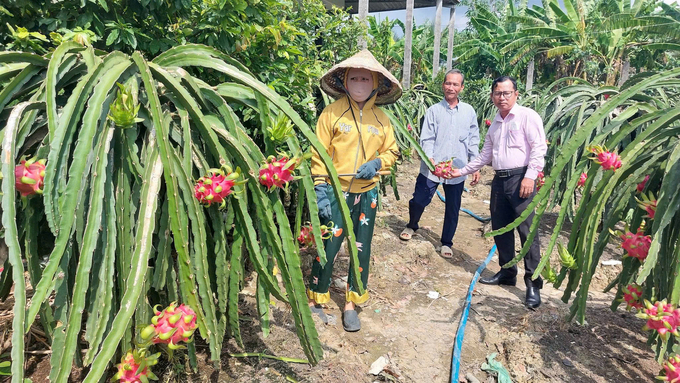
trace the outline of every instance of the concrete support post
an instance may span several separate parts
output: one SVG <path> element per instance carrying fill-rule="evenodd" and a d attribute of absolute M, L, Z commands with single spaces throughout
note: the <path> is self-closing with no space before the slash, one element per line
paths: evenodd
<path fill-rule="evenodd" d="M 436 0 L 436 9 L 434 29 L 434 43 L 433 64 L 432 79 L 435 79 L 438 73 L 439 69 L 440 54 L 441 34 L 442 2 L 444 1 L 440 0 Z"/>

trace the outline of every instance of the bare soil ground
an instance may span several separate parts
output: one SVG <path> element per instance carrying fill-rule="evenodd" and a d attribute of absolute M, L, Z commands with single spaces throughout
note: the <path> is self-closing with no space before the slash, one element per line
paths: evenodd
<path fill-rule="evenodd" d="M 440 257 L 438 252 L 444 205 L 436 196 L 426 210 L 419 230 L 410 242 L 401 241 L 398 237 L 408 218 L 408 202 L 413 191 L 418 163 L 405 163 L 400 166 L 398 189 L 402 200 L 396 201 L 391 189 L 383 200 L 383 210 L 378 213 L 373 243 L 373 255 L 369 285 L 370 300 L 359 309 L 363 328 L 358 333 L 345 333 L 341 323 L 341 310 L 344 304 L 344 280 L 349 265 L 346 253 L 336 261 L 335 278 L 339 287 L 331 289 L 332 302 L 326 306 L 326 311 L 337 319 L 327 326 L 317 321 L 317 328 L 324 351 L 324 358 L 316 367 L 268 359 L 228 357 L 228 353 L 255 352 L 284 357 L 305 358 L 298 341 L 289 308 L 280 303 L 272 308 L 271 334 L 264 340 L 257 321 L 253 286 L 247 287 L 241 295 L 241 330 L 246 348 L 240 349 L 232 339 L 226 344 L 224 356 L 218 367 L 209 362 L 206 347 L 199 344 L 199 370 L 179 380 L 194 382 L 364 382 L 387 381 L 410 382 L 449 382 L 453 344 L 467 290 L 474 273 L 493 245 L 493 241 L 483 237 L 484 225 L 462 212 L 454 242 L 454 258 L 449 260 Z M 498 353 L 496 358 L 508 370 L 514 382 L 651 382 L 660 369 L 641 329 L 644 323 L 630 313 L 608 309 L 614 294 L 600 292 L 620 271 L 620 266 L 600 266 L 589 296 L 588 324 L 584 326 L 565 322 L 570 305 L 561 301 L 562 292 L 547 285 L 542 291 L 543 305 L 534 312 L 523 307 L 525 287 L 520 277 L 517 287 L 501 287 L 476 284 L 462 349 L 460 381 L 465 382 L 470 374 L 481 382 L 497 381 L 480 368 L 489 354 Z M 488 215 L 491 172 L 486 168 L 481 183 L 464 193 L 462 205 L 480 215 Z M 49 371 L 49 360 L 43 355 L 28 355 L 28 371 L 34 382 L 44 382 Z M 153 369 L 163 382 L 176 380 L 170 372 L 178 366 L 168 365 Z M 371 364 L 381 357 L 389 362 L 379 375 L 368 374 Z M 548 216 L 542 221 L 541 234 L 550 232 L 555 217 Z M 603 259 L 620 259 L 621 251 L 611 245 Z M 490 275 L 499 270 L 496 256 L 482 276 Z M 309 273 L 311 254 L 303 255 L 304 272 Z M 439 292 L 439 298 L 433 300 L 427 296 L 430 291 Z M 81 381 L 75 370 L 71 381 Z"/>
<path fill-rule="evenodd" d="M 344 304 L 344 282 L 340 281 L 347 274 L 348 260 L 346 255 L 336 261 L 335 272 L 339 287 L 331 290 L 333 301 L 325 309 L 336 318 L 336 323 L 327 325 L 316 323 L 324 350 L 324 361 L 313 367 L 262 359 L 224 358 L 219 370 L 206 369 L 192 377 L 194 381 L 233 382 L 363 382 L 386 381 L 415 382 L 449 382 L 454 338 L 459 322 L 466 293 L 474 273 L 493 245 L 493 241 L 483 237 L 484 225 L 462 212 L 454 242 L 454 257 L 450 261 L 439 256 L 439 236 L 443 222 L 443 204 L 436 196 L 426 210 L 421 223 L 422 229 L 407 243 L 398 238 L 408 219 L 408 202 L 413 191 L 418 163 L 405 163 L 400 166 L 398 188 L 401 199 L 396 201 L 390 189 L 383 201 L 383 210 L 378 214 L 373 242 L 373 255 L 369 285 L 370 300 L 360 308 L 361 332 L 345 333 L 341 323 L 341 311 Z M 587 315 L 588 324 L 584 326 L 565 322 L 570 305 L 561 301 L 562 292 L 547 285 L 542 291 L 543 304 L 534 312 L 523 307 L 525 287 L 520 277 L 517 287 L 500 287 L 477 284 L 473 297 L 462 352 L 460 382 L 466 382 L 465 375 L 472 374 L 481 382 L 496 380 L 479 368 L 493 352 L 516 382 L 653 382 L 660 369 L 641 329 L 644 323 L 631 313 L 609 310 L 613 295 L 600 292 L 620 272 L 620 266 L 600 266 L 591 290 Z M 271 335 L 263 340 L 255 317 L 254 296 L 247 288 L 243 295 L 245 350 L 304 359 L 288 309 L 280 305 L 275 308 Z M 479 215 L 488 215 L 491 172 L 487 167 L 483 173 L 482 182 L 464 194 L 462 205 Z M 378 376 L 367 373 L 373 362 L 382 356 L 389 361 L 387 368 Z M 556 218 L 548 215 L 542 222 L 541 231 L 546 238 Z M 622 251 L 611 245 L 603 259 L 620 259 Z M 495 256 L 483 275 L 491 275 L 500 269 Z M 231 341 L 227 346 L 231 352 L 243 352 Z M 427 297 L 430 291 L 437 291 L 441 297 L 433 300 Z M 308 271 L 311 254 L 306 261 Z"/>

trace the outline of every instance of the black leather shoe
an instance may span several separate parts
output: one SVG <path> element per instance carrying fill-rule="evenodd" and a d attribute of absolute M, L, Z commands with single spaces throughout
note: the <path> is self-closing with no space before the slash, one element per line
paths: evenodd
<path fill-rule="evenodd" d="M 527 288 L 526 293 L 525 306 L 530 309 L 535 309 L 539 307 L 541 303 L 540 289 L 534 286 L 530 285 Z"/>
<path fill-rule="evenodd" d="M 503 285 L 516 286 L 516 277 L 509 277 L 505 276 L 502 272 L 498 272 L 493 276 L 489 278 L 481 278 L 479 281 L 480 283 L 490 285 Z"/>

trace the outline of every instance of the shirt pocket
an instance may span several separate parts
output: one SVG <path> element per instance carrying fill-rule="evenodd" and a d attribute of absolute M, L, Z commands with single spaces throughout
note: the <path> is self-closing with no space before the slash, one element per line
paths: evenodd
<path fill-rule="evenodd" d="M 507 146 L 510 148 L 524 148 L 525 136 L 523 130 L 519 128 L 515 129 L 508 130 L 507 137 Z"/>

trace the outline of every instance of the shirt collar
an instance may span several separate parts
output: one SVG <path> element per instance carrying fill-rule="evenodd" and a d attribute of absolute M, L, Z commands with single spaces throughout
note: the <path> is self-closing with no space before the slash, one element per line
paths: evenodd
<path fill-rule="evenodd" d="M 506 117 L 506 118 L 511 115 L 514 116 L 516 116 L 518 112 L 520 107 L 518 103 L 515 103 L 515 104 L 511 109 Z M 501 117 L 500 112 L 497 112 L 496 116 L 495 117 L 495 121 L 503 122 L 505 120 Z"/>
<path fill-rule="evenodd" d="M 442 99 L 441 104 L 448 110 L 458 110 L 461 102 L 460 98 L 458 98 L 458 102 L 454 108 L 451 108 L 446 100 L 447 99 Z"/>

